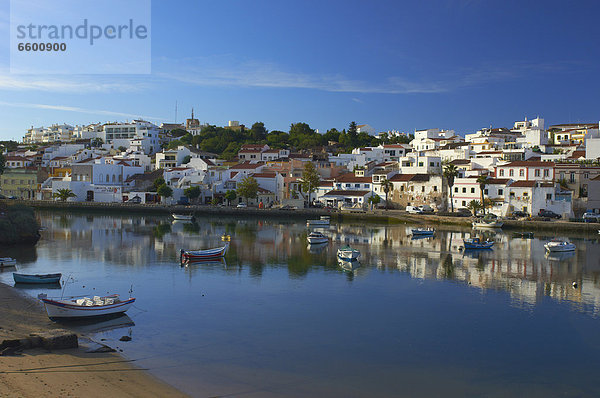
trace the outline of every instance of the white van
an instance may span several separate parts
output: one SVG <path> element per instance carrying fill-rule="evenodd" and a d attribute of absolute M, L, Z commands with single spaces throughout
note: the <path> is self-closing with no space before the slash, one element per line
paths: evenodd
<path fill-rule="evenodd" d="M 406 212 L 410 214 L 423 214 L 423 210 L 416 206 L 406 206 Z"/>

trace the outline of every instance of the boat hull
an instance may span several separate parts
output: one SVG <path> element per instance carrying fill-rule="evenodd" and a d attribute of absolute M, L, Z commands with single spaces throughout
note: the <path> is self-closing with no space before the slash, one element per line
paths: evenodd
<path fill-rule="evenodd" d="M 122 313 L 126 312 L 133 304 L 135 302 L 135 298 L 131 298 L 125 301 L 121 301 L 111 305 L 95 306 L 84 306 L 70 303 L 66 301 L 58 301 L 42 298 L 47 313 L 50 318 L 67 318 L 71 319 L 82 318 L 100 317 L 110 315 Z"/>
<path fill-rule="evenodd" d="M 412 229 L 411 232 L 413 236 L 432 236 L 434 235 L 434 231 L 432 230 L 426 230 Z"/>
<path fill-rule="evenodd" d="M 62 276 L 63 275 L 59 273 L 55 274 L 33 275 L 13 273 L 13 278 L 16 283 L 41 284 L 55 284 L 59 283 Z"/>
<path fill-rule="evenodd" d="M 555 246 L 546 244 L 545 247 L 547 251 L 554 253 L 559 253 L 572 252 L 576 250 L 576 249 L 575 245 L 567 245 Z"/>
<path fill-rule="evenodd" d="M 488 223 L 482 222 L 473 222 L 473 224 L 472 224 L 474 228 L 502 228 L 503 224 L 503 222 L 492 222 Z"/>
<path fill-rule="evenodd" d="M 308 237 L 307 239 L 309 244 L 319 244 L 328 243 L 328 238 L 324 238 Z"/>
<path fill-rule="evenodd" d="M 172 216 L 174 220 L 183 221 L 189 221 L 193 220 L 194 216 L 192 215 L 187 215 L 173 214 Z"/>
<path fill-rule="evenodd" d="M 181 250 L 181 261 L 202 261 L 218 259 L 224 257 L 227 251 L 228 245 L 222 247 L 213 249 L 193 251 L 189 251 Z"/>
<path fill-rule="evenodd" d="M 7 258 L 0 258 L 0 268 L 11 267 L 17 266 L 16 265 L 16 260 L 11 258 L 5 257 Z"/>
<path fill-rule="evenodd" d="M 338 259 L 344 261 L 350 261 L 357 260 L 360 256 L 360 252 L 356 250 L 338 250 L 337 255 Z"/>

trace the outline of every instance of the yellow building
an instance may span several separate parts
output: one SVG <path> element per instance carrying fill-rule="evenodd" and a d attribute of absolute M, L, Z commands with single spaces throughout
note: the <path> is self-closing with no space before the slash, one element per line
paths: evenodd
<path fill-rule="evenodd" d="M 2 194 L 7 197 L 14 197 L 20 199 L 36 199 L 36 194 L 39 190 L 42 182 L 47 178 L 48 174 L 45 170 L 39 170 L 35 167 L 27 167 L 23 168 L 5 169 L 4 173 L 0 176 L 0 189 Z"/>

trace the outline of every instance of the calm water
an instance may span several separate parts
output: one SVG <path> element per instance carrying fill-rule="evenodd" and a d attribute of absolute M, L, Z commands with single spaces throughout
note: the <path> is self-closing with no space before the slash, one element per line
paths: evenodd
<path fill-rule="evenodd" d="M 596 235 L 569 237 L 577 246 L 576 254 L 560 258 L 546 256 L 542 245 L 553 236 L 538 232 L 535 239 L 521 239 L 502 232 L 492 236 L 497 242 L 494 250 L 464 254 L 458 249 L 471 229 L 438 231 L 434 238 L 410 240 L 410 228 L 403 225 L 386 226 L 355 223 L 334 224 L 323 231 L 333 238 L 330 244 L 313 251 L 306 246 L 307 229 L 303 220 L 237 220 L 233 218 L 200 218 L 196 224 L 173 222 L 166 217 L 84 215 L 41 211 L 42 240 L 33 249 L 0 249 L 0 255 L 17 257 L 22 272 L 61 272 L 72 281 L 66 285 L 65 295 L 96 295 L 109 292 L 126 296 L 131 286 L 137 301 L 128 318 L 80 327 L 115 347 L 160 378 L 194 396 L 241 396 L 245 397 L 318 396 L 483 396 L 487 397 L 524 396 L 600 396 L 600 385 L 595 381 L 600 367 L 600 244 Z M 232 235 L 231 247 L 225 261 L 179 267 L 179 250 L 216 247 L 224 233 Z M 349 273 L 338 267 L 334 252 L 347 242 L 362 252 L 361 267 Z M 0 280 L 12 284 L 12 272 L 2 272 Z M 51 296 L 61 296 L 61 289 L 46 291 Z M 132 336 L 131 342 L 118 341 L 123 334 Z M 33 296 L 44 290 L 34 289 L 26 291 Z"/>

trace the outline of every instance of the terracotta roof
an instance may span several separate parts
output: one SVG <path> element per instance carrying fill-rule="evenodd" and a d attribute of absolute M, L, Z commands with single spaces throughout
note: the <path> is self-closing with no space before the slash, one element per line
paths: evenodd
<path fill-rule="evenodd" d="M 274 178 L 276 177 L 276 173 L 272 172 L 263 172 L 261 173 L 256 173 L 252 174 L 252 177 L 257 178 Z"/>
<path fill-rule="evenodd" d="M 450 162 L 450 163 L 454 165 L 463 165 L 470 164 L 471 162 L 471 160 L 465 159 L 455 159 Z"/>
<path fill-rule="evenodd" d="M 247 153 L 261 153 L 263 152 L 259 150 L 249 149 L 245 150 L 243 149 L 239 151 L 238 154 Z"/>
<path fill-rule="evenodd" d="M 373 178 L 369 177 L 357 177 L 352 173 L 347 173 L 336 178 L 336 182 L 345 183 L 352 183 L 350 182 L 359 183 L 371 183 Z"/>
<path fill-rule="evenodd" d="M 184 167 L 173 167 L 175 168 L 170 168 L 165 171 L 169 171 L 167 172 L 175 171 L 182 171 L 189 170 L 192 168 Z"/>
<path fill-rule="evenodd" d="M 529 180 L 524 180 L 522 181 L 516 181 L 511 184 L 510 187 L 531 187 L 535 186 L 536 182 L 537 181 Z"/>
<path fill-rule="evenodd" d="M 526 161 L 515 161 L 508 164 L 496 166 L 499 167 L 553 167 L 556 165 L 552 162 L 534 161 L 528 160 Z"/>
<path fill-rule="evenodd" d="M 230 169 L 239 169 L 237 170 L 246 169 L 255 169 L 264 165 L 264 163 L 258 162 L 260 163 L 255 163 L 243 162 L 245 163 L 240 163 L 230 167 Z"/>
<path fill-rule="evenodd" d="M 584 150 L 576 150 L 568 157 L 572 159 L 577 159 L 581 157 L 585 157 L 586 155 L 586 151 Z"/>
<path fill-rule="evenodd" d="M 488 178 L 487 183 L 487 185 L 505 185 L 511 180 L 509 179 L 502 179 L 492 178 Z"/>
<path fill-rule="evenodd" d="M 428 174 L 397 174 L 395 175 L 389 179 L 389 181 L 394 182 L 424 182 L 429 181 L 430 177 Z"/>
<path fill-rule="evenodd" d="M 266 189 L 259 187 L 258 186 L 257 192 L 263 194 L 272 194 L 274 193 Z"/>
<path fill-rule="evenodd" d="M 319 183 L 319 187 L 333 187 L 333 181 L 322 181 Z M 599 176 L 600 178 L 600 175 Z"/>
<path fill-rule="evenodd" d="M 388 145 L 383 145 L 384 149 L 388 149 L 386 148 L 393 149 L 404 149 L 405 147 L 404 145 L 400 144 L 386 144 Z"/>
<path fill-rule="evenodd" d="M 326 196 L 348 196 L 359 197 L 363 197 L 371 192 L 372 191 L 356 190 L 333 190 L 323 195 Z"/>

